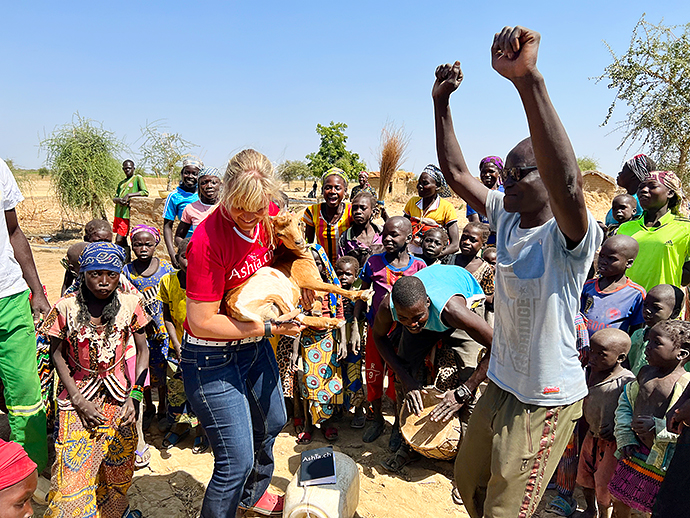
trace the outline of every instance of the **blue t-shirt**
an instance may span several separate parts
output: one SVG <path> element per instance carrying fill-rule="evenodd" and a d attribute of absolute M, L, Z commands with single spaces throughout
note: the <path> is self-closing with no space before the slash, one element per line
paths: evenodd
<path fill-rule="evenodd" d="M 476 279 L 464 268 L 453 265 L 444 265 L 440 264 L 426 267 L 414 274 L 423 283 L 431 303 L 429 309 L 429 317 L 423 329 L 436 332 L 444 332 L 451 329 L 442 322 L 441 313 L 450 299 L 456 295 L 464 296 L 468 308 L 473 308 L 486 298 L 484 293 Z M 397 321 L 397 314 L 391 296 L 390 301 L 390 308 L 393 319 Z"/>
<path fill-rule="evenodd" d="M 615 327 L 629 333 L 629 327 L 643 324 L 643 302 L 646 295 L 644 288 L 628 279 L 625 285 L 612 292 L 601 292 L 598 287 L 598 279 L 592 279 L 585 282 L 581 296 L 581 312 L 585 317 L 590 338 L 595 332 L 608 327 Z"/>
<path fill-rule="evenodd" d="M 607 214 L 605 220 L 605 226 L 613 225 L 617 225 L 619 223 L 613 218 L 612 209 L 610 209 Z M 635 214 L 633 215 L 633 219 L 641 216 L 643 212 L 643 209 L 640 204 L 638 199 L 637 194 L 632 194 L 633 197 L 636 201 L 637 205 Z"/>
<path fill-rule="evenodd" d="M 175 191 L 169 194 L 164 205 L 163 216 L 164 219 L 174 221 L 176 218 L 181 220 L 182 214 L 186 206 L 199 200 L 198 193 L 196 192 L 191 193 L 178 186 Z M 191 237 L 193 232 L 190 227 L 186 237 Z"/>

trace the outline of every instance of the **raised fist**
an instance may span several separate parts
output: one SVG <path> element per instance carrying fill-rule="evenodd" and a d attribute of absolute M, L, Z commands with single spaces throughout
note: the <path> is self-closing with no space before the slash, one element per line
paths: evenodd
<path fill-rule="evenodd" d="M 432 98 L 437 99 L 448 98 L 459 86 L 463 79 L 463 75 L 461 69 L 460 62 L 458 60 L 453 64 L 447 64 L 439 65 L 435 72 L 436 79 L 432 91 Z"/>
<path fill-rule="evenodd" d="M 495 34 L 493 43 L 491 48 L 492 66 L 498 73 L 510 80 L 527 76 L 537 72 L 537 57 L 540 39 L 540 34 L 524 27 L 517 26 L 515 27 L 504 27 L 500 32 Z"/>

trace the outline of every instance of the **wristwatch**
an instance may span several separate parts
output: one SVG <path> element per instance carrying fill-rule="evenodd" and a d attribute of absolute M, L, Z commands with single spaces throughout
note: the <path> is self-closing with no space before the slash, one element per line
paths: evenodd
<path fill-rule="evenodd" d="M 264 335 L 262 335 L 266 338 L 270 338 L 273 337 L 272 330 L 272 326 L 271 322 L 267 320 L 267 321 L 264 322 Z"/>
<path fill-rule="evenodd" d="M 455 399 L 458 404 L 464 404 L 472 398 L 472 393 L 463 383 L 454 391 L 454 395 Z"/>

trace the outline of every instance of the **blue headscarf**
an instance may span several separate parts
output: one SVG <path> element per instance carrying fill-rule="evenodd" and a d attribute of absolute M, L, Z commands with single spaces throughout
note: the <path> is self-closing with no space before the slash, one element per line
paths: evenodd
<path fill-rule="evenodd" d="M 103 270 L 114 271 L 120 273 L 122 270 L 126 259 L 126 255 L 124 249 L 118 245 L 107 242 L 96 242 L 94 243 L 89 243 L 80 255 L 79 260 L 80 268 L 80 272 L 84 272 L 96 270 Z"/>

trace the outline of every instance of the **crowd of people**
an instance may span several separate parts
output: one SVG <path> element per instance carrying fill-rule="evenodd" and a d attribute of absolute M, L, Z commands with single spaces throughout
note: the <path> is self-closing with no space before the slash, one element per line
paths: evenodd
<path fill-rule="evenodd" d="M 659 171 L 649 157 L 639 154 L 624 163 L 617 182 L 626 192 L 615 197 L 605 222 L 597 222 L 585 205 L 581 176 L 570 141 L 550 100 L 536 61 L 540 34 L 522 27 L 506 27 L 494 37 L 491 66 L 518 89 L 531 132 L 504 157 L 488 156 L 479 163 L 479 179 L 470 172 L 455 134 L 449 100 L 464 79 L 459 62 L 438 66 L 432 92 L 439 164 L 425 167 L 402 214 L 388 214 L 362 171 L 348 197 L 348 177 L 334 166 L 321 177 L 321 200 L 303 210 L 304 235 L 323 281 L 350 290 L 373 290 L 371 302 L 302 290 L 301 308 L 264 323 L 238 321 L 226 315 L 223 296 L 282 253 L 279 237 L 272 231 L 271 218 L 288 207 L 268 157 L 249 148 L 231 157 L 224 174 L 194 158 L 184 160 L 178 188 L 166 198 L 162 228 L 130 224 L 130 199 L 148 195 L 144 179 L 126 159 L 115 197 L 115 222 L 95 220 L 85 226 L 84 241 L 68 248 L 61 297 L 50 306 L 14 209 L 22 198 L 8 167 L 0 161 L 2 197 L 0 303 L 0 376 L 12 442 L 0 442 L 0 517 L 28 516 L 48 458 L 48 435 L 55 446 L 46 516 L 141 517 L 126 498 L 135 470 L 147 466 L 151 455 L 143 433 L 154 424 L 164 435 L 163 448 L 173 448 L 195 429 L 194 454 L 212 449 L 214 468 L 201 509 L 202 518 L 239 516 L 249 509 L 268 516 L 282 513 L 282 497 L 270 493 L 275 438 L 291 418 L 297 444 L 310 444 L 318 428 L 328 442 L 338 440 L 338 422 L 362 431 L 362 443 L 375 442 L 385 432 L 384 397 L 397 408 L 382 468 L 396 474 L 420 455 L 401 433 L 400 413 L 422 414 L 426 386 L 440 391 L 429 419 L 442 423 L 458 415 L 462 430 L 456 461 L 454 499 L 474 518 L 532 516 L 551 482 L 559 493 L 546 507 L 559 516 L 572 516 L 578 509 L 573 490 L 580 485 L 586 505 L 580 517 L 628 517 L 633 509 L 658 518 L 690 516 L 682 494 L 690 475 L 690 376 L 685 367 L 690 356 L 690 328 L 684 287 L 690 280 L 690 222 L 682 214 L 685 207 L 681 183 L 672 171 Z M 303 326 L 298 316 L 312 312 L 316 298 L 322 298 L 321 314 L 344 321 L 336 331 Z M 460 230 L 455 207 L 446 199 L 454 192 L 465 202 L 468 224 Z M 155 255 L 162 236 L 168 259 Z"/>

